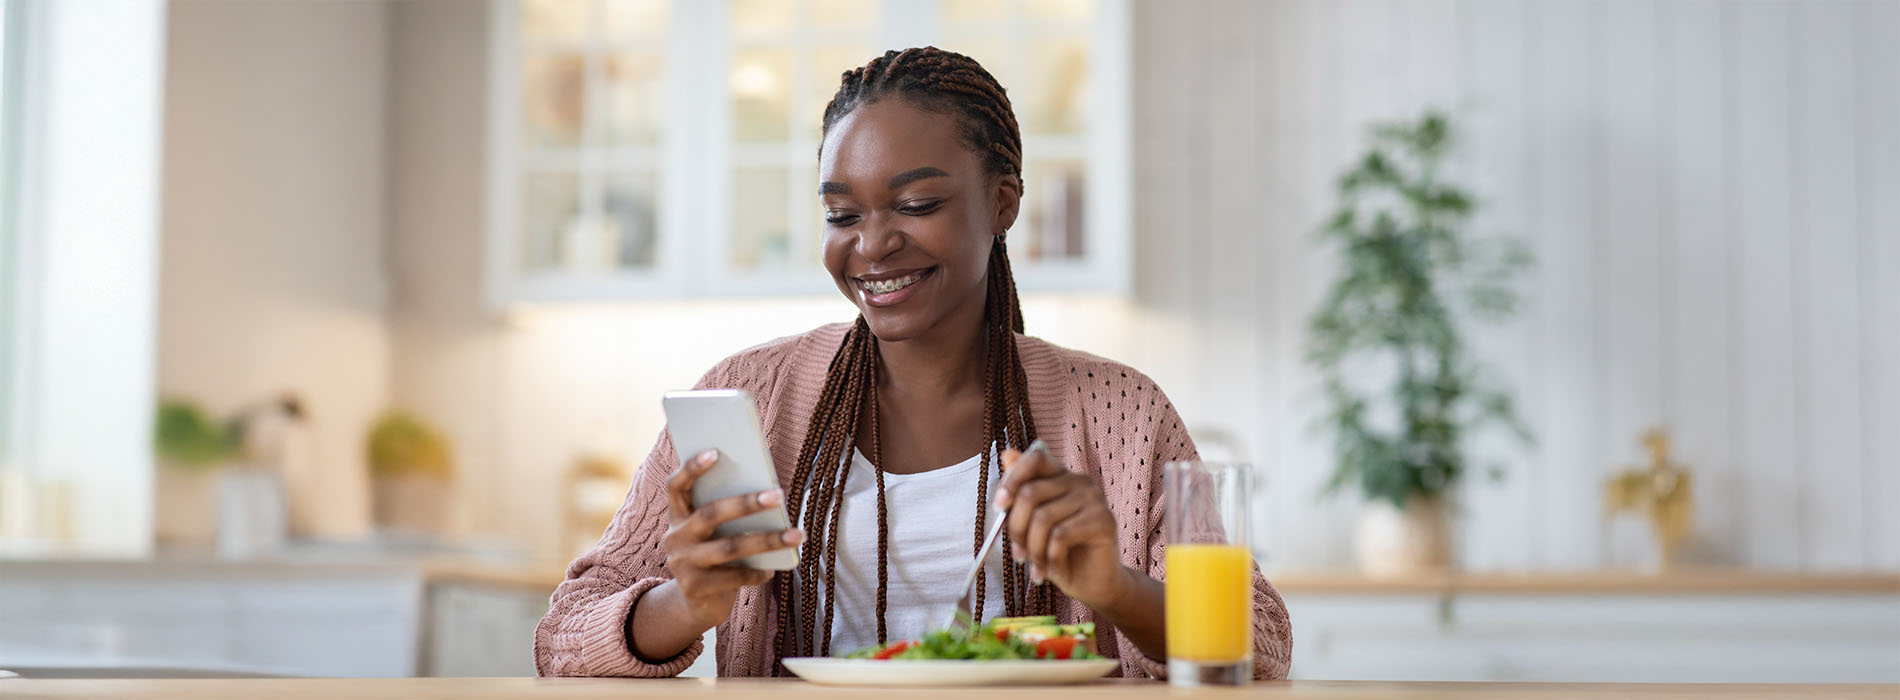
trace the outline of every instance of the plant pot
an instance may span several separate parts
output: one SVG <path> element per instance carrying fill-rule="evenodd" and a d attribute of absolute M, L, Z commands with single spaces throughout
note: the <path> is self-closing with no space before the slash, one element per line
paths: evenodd
<path fill-rule="evenodd" d="M 1394 578 L 1449 570 L 1451 563 L 1451 531 L 1448 504 L 1439 496 L 1412 496 L 1402 510 L 1384 499 L 1366 502 L 1360 511 L 1355 536 L 1355 554 L 1362 573 L 1372 578 Z"/>
<path fill-rule="evenodd" d="M 157 469 L 154 527 L 156 540 L 166 545 L 209 546 L 217 541 L 220 491 L 219 480 L 222 470 L 217 468 L 162 465 Z"/>
<path fill-rule="evenodd" d="M 374 517 L 379 531 L 409 535 L 444 536 L 450 533 L 454 511 L 454 496 L 452 482 L 439 477 L 422 474 L 377 475 L 374 484 Z"/>

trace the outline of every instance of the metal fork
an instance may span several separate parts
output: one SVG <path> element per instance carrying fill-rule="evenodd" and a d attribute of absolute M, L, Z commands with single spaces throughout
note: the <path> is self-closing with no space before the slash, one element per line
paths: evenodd
<path fill-rule="evenodd" d="M 982 544 L 976 554 L 975 561 L 963 580 L 962 587 L 963 595 L 959 598 L 957 608 L 946 627 L 953 626 L 962 620 L 969 619 L 972 625 L 976 623 L 973 617 L 972 608 L 974 593 L 974 583 L 983 570 L 987 556 L 993 547 L 1008 518 L 1008 513 L 1006 509 L 997 519 L 986 534 Z M 1039 439 L 1032 442 L 1024 452 L 1023 456 L 1033 453 L 1039 453 L 1046 458 L 1052 458 L 1044 441 Z"/>

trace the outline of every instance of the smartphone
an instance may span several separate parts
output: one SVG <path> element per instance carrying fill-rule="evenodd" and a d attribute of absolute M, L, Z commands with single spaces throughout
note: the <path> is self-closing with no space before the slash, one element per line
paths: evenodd
<path fill-rule="evenodd" d="M 747 391 L 736 389 L 667 392 L 662 399 L 667 422 L 667 430 L 682 464 L 707 449 L 718 449 L 719 461 L 693 484 L 691 500 L 695 509 L 718 499 L 772 489 L 780 485 L 762 431 L 754 399 Z M 783 530 L 792 527 L 782 501 L 778 506 L 723 523 L 716 528 L 714 537 Z M 797 566 L 797 548 L 785 548 L 747 557 L 736 562 L 746 567 L 764 570 L 789 570 Z"/>

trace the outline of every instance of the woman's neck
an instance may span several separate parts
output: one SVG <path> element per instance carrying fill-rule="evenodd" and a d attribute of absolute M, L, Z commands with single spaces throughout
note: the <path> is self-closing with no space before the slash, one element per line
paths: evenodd
<path fill-rule="evenodd" d="M 885 397 L 901 400 L 910 397 L 952 397 L 982 390 L 984 375 L 984 324 L 980 313 L 972 322 L 945 324 L 940 331 L 899 342 L 879 342 L 878 347 L 880 370 L 876 385 Z"/>
<path fill-rule="evenodd" d="M 934 333 L 900 342 L 879 343 L 879 370 L 875 387 L 877 402 L 875 418 L 868 411 L 859 418 L 875 420 L 879 446 L 873 460 L 884 472 L 905 474 L 922 472 L 954 464 L 983 449 L 985 404 L 984 391 L 985 343 L 981 316 L 966 325 L 947 326 L 960 331 L 954 334 Z"/>

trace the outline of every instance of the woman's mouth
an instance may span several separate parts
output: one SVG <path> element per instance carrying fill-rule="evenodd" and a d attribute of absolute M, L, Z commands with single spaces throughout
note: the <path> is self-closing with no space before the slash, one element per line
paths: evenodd
<path fill-rule="evenodd" d="M 860 278 L 856 280 L 858 286 L 863 293 L 866 302 L 876 306 L 885 306 L 899 303 L 910 296 L 915 285 L 930 276 L 935 267 L 916 271 L 897 277 L 873 280 Z"/>

